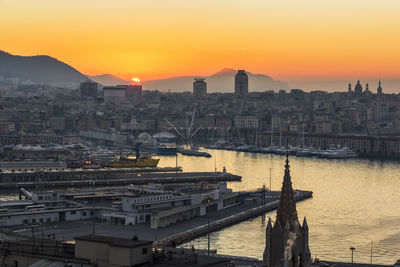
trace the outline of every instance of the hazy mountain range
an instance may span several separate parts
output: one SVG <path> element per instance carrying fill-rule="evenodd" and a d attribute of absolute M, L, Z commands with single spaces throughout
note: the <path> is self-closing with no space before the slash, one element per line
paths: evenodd
<path fill-rule="evenodd" d="M 89 78 L 99 83 L 100 85 L 109 86 L 121 84 L 129 84 L 130 82 L 113 75 L 109 74 L 94 76 L 86 76 L 71 66 L 54 58 L 45 55 L 35 56 L 23 56 L 13 55 L 0 50 L 0 76 L 10 78 L 17 78 L 18 83 L 27 84 L 44 84 L 75 89 L 79 87 L 79 84 Z M 303 89 L 305 91 L 319 90 L 334 91 L 347 91 L 347 86 L 350 81 L 354 87 L 356 80 L 310 81 L 292 81 L 287 83 L 275 80 L 269 76 L 262 74 L 255 74 L 248 72 L 249 80 L 249 91 L 258 91 L 275 90 L 295 88 Z M 193 81 L 196 76 L 181 76 L 163 79 L 146 81 L 142 83 L 145 90 L 155 90 L 177 92 L 188 91 L 192 91 Z M 237 70 L 229 68 L 225 68 L 214 74 L 203 77 L 206 78 L 208 92 L 234 92 L 234 77 Z M 399 93 L 400 83 L 400 78 L 382 80 L 382 85 L 384 93 Z M 360 80 L 364 88 L 368 81 L 371 92 L 376 92 L 378 79 Z"/>
<path fill-rule="evenodd" d="M 194 78 L 199 76 L 180 76 L 178 77 L 173 77 L 165 79 L 146 81 L 143 84 L 144 88 L 148 90 L 173 91 L 179 92 L 188 91 L 192 91 Z M 234 78 L 237 70 L 229 68 L 225 68 L 220 71 L 209 76 L 205 76 L 207 84 L 207 92 L 219 92 L 230 93 L 234 92 Z M 263 74 L 255 74 L 247 72 L 249 79 L 249 91 L 261 91 L 274 90 L 287 89 L 288 85 L 283 82 L 274 80 L 273 78 Z"/>
<path fill-rule="evenodd" d="M 180 76 L 155 80 L 143 81 L 143 88 L 146 90 L 153 90 L 177 92 L 192 91 L 194 78 L 199 76 Z M 237 71 L 229 68 L 225 68 L 220 71 L 212 75 L 204 77 L 206 79 L 208 92 L 234 92 L 234 77 Z M 254 74 L 247 72 L 249 79 L 249 91 L 261 91 L 272 90 L 287 89 L 288 85 L 283 82 L 277 81 L 266 75 L 260 74 Z M 94 76 L 90 76 L 91 79 L 101 84 L 108 86 L 122 84 L 129 84 L 129 82 L 109 74 L 103 74 L 105 75 Z"/>
<path fill-rule="evenodd" d="M 114 75 L 110 74 L 104 74 L 102 75 L 92 76 L 88 76 L 89 78 L 98 83 L 104 86 L 108 86 L 125 85 L 129 84 L 131 82 L 122 79 Z"/>
<path fill-rule="evenodd" d="M 42 84 L 71 88 L 77 88 L 78 84 L 87 79 L 87 77 L 74 68 L 54 58 L 45 55 L 37 56 L 22 56 L 12 55 L 3 51 L 0 51 L 0 76 L 15 77 L 24 81 L 25 83 Z"/>

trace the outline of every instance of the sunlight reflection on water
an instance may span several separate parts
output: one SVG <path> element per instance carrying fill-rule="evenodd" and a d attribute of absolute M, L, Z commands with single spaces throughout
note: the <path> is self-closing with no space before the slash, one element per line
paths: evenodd
<path fill-rule="evenodd" d="M 354 256 L 356 262 L 370 263 L 371 239 L 373 243 L 373 263 L 393 264 L 400 256 L 400 207 L 399 203 L 400 173 L 400 164 L 389 161 L 374 161 L 362 159 L 346 160 L 333 160 L 313 158 L 297 158 L 293 156 L 290 160 L 292 181 L 294 188 L 313 191 L 313 198 L 297 204 L 298 213 L 300 222 L 306 215 L 310 230 L 310 247 L 313 255 L 326 260 L 334 260 L 349 261 L 351 256 L 349 248 L 353 245 L 356 249 Z M 259 188 L 264 184 L 269 187 L 269 168 L 272 168 L 272 190 L 280 189 L 283 176 L 284 156 L 216 150 L 207 150 L 214 156 L 210 158 L 197 158 L 179 155 L 178 164 L 183 167 L 184 171 L 214 171 L 214 165 L 220 172 L 224 165 L 228 172 L 243 176 L 242 182 L 228 184 L 231 188 L 238 191 Z M 258 217 L 211 234 L 211 249 L 217 249 L 218 253 L 261 258 L 263 253 L 265 241 L 265 222 L 262 217 Z M 175 166 L 175 157 L 161 157 L 160 166 Z M 207 237 L 202 237 L 190 242 L 197 247 L 207 248 Z M 271 212 L 265 215 L 275 219 L 275 212 Z"/>

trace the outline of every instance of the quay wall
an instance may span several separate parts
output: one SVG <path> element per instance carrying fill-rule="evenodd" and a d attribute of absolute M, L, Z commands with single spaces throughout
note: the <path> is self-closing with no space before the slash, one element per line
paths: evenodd
<path fill-rule="evenodd" d="M 170 246 L 174 247 L 183 243 L 188 242 L 194 239 L 212 232 L 220 230 L 224 228 L 241 222 L 258 216 L 270 211 L 277 209 L 279 205 L 279 200 L 251 209 L 247 211 L 224 218 L 219 220 L 187 231 L 179 234 L 168 237 L 158 241 L 162 245 L 167 247 Z M 304 200 L 312 197 L 313 191 L 302 191 L 296 190 L 295 199 L 296 202 Z"/>

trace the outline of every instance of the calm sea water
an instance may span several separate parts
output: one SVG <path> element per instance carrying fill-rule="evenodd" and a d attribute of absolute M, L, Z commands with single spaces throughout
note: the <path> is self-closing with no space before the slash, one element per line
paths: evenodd
<path fill-rule="evenodd" d="M 351 256 L 349 247 L 355 247 L 354 258 L 356 262 L 370 263 L 372 246 L 372 263 L 393 264 L 400 256 L 400 162 L 380 161 L 374 161 L 361 159 L 347 160 L 335 160 L 312 158 L 298 158 L 290 156 L 291 175 L 294 188 L 313 191 L 313 198 L 296 204 L 300 222 L 306 216 L 310 231 L 310 247 L 313 257 L 327 260 L 349 261 Z M 259 154 L 217 150 L 206 150 L 214 156 L 209 159 L 178 155 L 178 165 L 182 166 L 185 171 L 214 171 L 215 166 L 220 172 L 225 165 L 226 171 L 243 176 L 242 182 L 230 183 L 229 187 L 235 190 L 243 190 L 259 188 L 264 184 L 269 188 L 269 169 L 272 168 L 272 190 L 281 189 L 285 157 L 277 155 Z M 260 217 L 255 218 L 211 234 L 211 249 L 217 249 L 218 253 L 249 257 L 262 258 L 265 242 L 265 229 L 268 216 L 275 220 L 275 211 Z M 201 237 L 190 243 L 198 248 L 207 248 L 207 237 Z M 175 166 L 175 157 L 161 157 L 160 166 Z"/>

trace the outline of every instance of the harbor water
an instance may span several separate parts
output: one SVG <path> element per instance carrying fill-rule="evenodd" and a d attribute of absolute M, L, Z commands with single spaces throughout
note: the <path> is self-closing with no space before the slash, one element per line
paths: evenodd
<path fill-rule="evenodd" d="M 310 233 L 310 248 L 313 256 L 325 260 L 335 260 L 349 262 L 351 258 L 350 247 L 355 247 L 354 256 L 354 262 L 372 263 L 393 264 L 400 256 L 400 162 L 360 159 L 349 159 L 345 160 L 310 158 L 298 158 L 293 155 L 290 159 L 292 182 L 295 189 L 309 190 L 313 191 L 313 198 L 296 204 L 300 222 L 306 217 L 308 222 Z M 186 171 L 221 171 L 224 166 L 228 172 L 242 176 L 242 182 L 229 183 L 229 187 L 236 191 L 256 189 L 264 185 L 268 188 L 270 184 L 270 168 L 272 190 L 279 190 L 282 184 L 285 156 L 217 150 L 205 150 L 211 154 L 212 158 L 202 158 L 178 155 L 178 164 Z M 249 257 L 262 258 L 265 244 L 265 228 L 268 217 L 275 221 L 276 212 L 274 211 L 211 234 L 211 249 L 216 249 L 219 254 L 226 254 Z M 202 249 L 207 248 L 207 236 L 192 241 L 187 246 L 194 246 Z M 160 166 L 176 166 L 176 156 L 170 157 L 161 157 Z"/>

